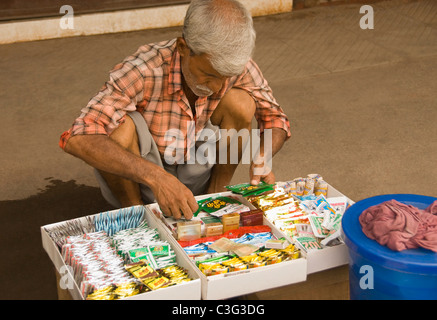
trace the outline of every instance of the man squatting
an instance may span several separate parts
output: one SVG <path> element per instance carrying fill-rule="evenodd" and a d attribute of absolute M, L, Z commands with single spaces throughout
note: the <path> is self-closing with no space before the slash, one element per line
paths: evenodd
<path fill-rule="evenodd" d="M 290 125 L 287 117 L 272 95 L 272 91 L 257 65 L 252 59 L 256 36 L 251 15 L 243 5 L 234 0 L 192 0 L 185 17 L 182 35 L 175 39 L 141 46 L 136 52 L 114 67 L 105 85 L 89 102 L 70 129 L 62 134 L 59 145 L 64 151 L 83 160 L 94 168 L 104 198 L 116 208 L 157 202 L 165 215 L 179 219 L 182 215 L 189 220 L 198 207 L 194 196 L 224 191 L 224 186 L 229 184 L 238 165 L 229 161 L 225 163 L 188 164 L 168 163 L 164 158 L 165 149 L 176 141 L 168 139 L 168 131 L 176 129 L 183 134 L 175 143 L 184 149 L 185 162 L 190 144 L 188 123 L 194 123 L 196 136 L 206 128 L 218 135 L 214 137 L 209 137 L 207 143 L 219 144 L 219 131 L 234 129 L 238 132 L 243 129 L 250 130 L 253 116 L 257 121 L 261 134 L 259 160 L 252 159 L 249 175 L 252 185 L 263 181 L 274 184 L 275 178 L 264 156 L 264 134 L 266 129 L 271 130 L 271 156 L 275 155 L 290 136 Z M 244 141 L 238 144 L 238 154 L 241 158 Z M 225 143 L 229 155 L 231 146 L 230 139 Z M 196 141 L 196 146 L 203 141 Z"/>

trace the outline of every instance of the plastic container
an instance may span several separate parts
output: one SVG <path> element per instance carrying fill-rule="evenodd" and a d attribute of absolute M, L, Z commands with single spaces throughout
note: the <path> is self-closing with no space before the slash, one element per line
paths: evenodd
<path fill-rule="evenodd" d="M 342 220 L 343 236 L 349 252 L 349 265 L 350 299 L 356 300 L 437 300 L 437 253 L 423 248 L 405 250 L 397 252 L 379 244 L 374 240 L 369 239 L 362 231 L 358 218 L 363 211 L 372 206 L 394 199 L 402 203 L 412 205 L 420 209 L 426 209 L 437 198 L 410 194 L 393 194 L 377 196 L 359 201 L 350 207 L 345 213 Z"/>

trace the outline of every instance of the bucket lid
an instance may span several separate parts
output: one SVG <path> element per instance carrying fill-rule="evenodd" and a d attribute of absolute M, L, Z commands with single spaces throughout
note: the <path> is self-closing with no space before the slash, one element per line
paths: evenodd
<path fill-rule="evenodd" d="M 405 204 L 414 206 L 420 209 L 426 209 L 430 204 L 434 202 L 437 198 L 428 196 L 409 194 L 387 194 L 368 198 L 357 202 L 347 209 L 342 219 L 342 226 L 345 237 L 346 244 L 350 250 L 353 250 L 363 257 L 387 268 L 403 271 L 412 272 L 422 274 L 437 274 L 437 253 L 424 248 L 408 249 L 398 252 L 381 245 L 376 241 L 369 238 L 364 234 L 358 219 L 362 212 L 370 207 L 393 199 Z"/>

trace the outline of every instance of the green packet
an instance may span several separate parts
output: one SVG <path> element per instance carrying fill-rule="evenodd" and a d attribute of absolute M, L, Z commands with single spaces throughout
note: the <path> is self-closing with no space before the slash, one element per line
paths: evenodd
<path fill-rule="evenodd" d="M 249 183 L 244 183 L 226 186 L 227 189 L 235 193 L 239 194 L 243 196 L 251 196 L 258 195 L 267 191 L 271 191 L 275 189 L 274 188 L 275 184 L 268 184 L 263 181 L 262 181 L 257 185 L 252 185 Z"/>
<path fill-rule="evenodd" d="M 220 216 L 226 213 L 236 211 L 240 206 L 244 206 L 237 200 L 229 197 L 223 196 L 215 196 L 217 197 L 212 197 L 201 200 L 198 201 L 199 208 L 193 215 L 196 217 L 200 211 L 204 211 L 208 213 L 213 215 Z"/>
<path fill-rule="evenodd" d="M 149 253 L 153 255 L 153 257 L 158 257 L 169 256 L 170 252 L 170 246 L 166 244 L 161 244 L 163 245 L 153 245 L 141 248 L 140 248 L 129 250 L 129 256 L 132 260 L 133 259 L 149 254 Z"/>
<path fill-rule="evenodd" d="M 220 223 L 221 222 L 220 218 L 213 216 L 205 216 L 207 217 L 202 217 L 200 218 L 204 224 L 216 223 Z"/>
<path fill-rule="evenodd" d="M 219 197 L 214 197 L 208 198 L 198 201 L 199 206 L 202 207 L 202 210 L 207 212 L 208 213 L 212 213 L 216 211 L 220 210 L 231 204 L 239 204 L 241 203 L 237 200 L 229 197 L 221 196 Z"/>
<path fill-rule="evenodd" d="M 230 258 L 234 257 L 238 255 L 228 254 L 226 255 L 220 256 L 198 261 L 196 261 L 196 266 L 199 266 L 199 264 L 204 263 L 220 263 L 227 260 L 232 259 Z"/>

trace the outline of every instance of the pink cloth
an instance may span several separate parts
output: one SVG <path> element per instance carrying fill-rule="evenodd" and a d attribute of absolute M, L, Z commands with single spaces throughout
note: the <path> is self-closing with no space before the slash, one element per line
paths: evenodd
<path fill-rule="evenodd" d="M 437 200 L 432 203 L 427 209 L 421 210 L 411 205 L 406 205 L 395 200 L 392 200 L 370 207 L 361 213 L 359 220 L 364 234 L 371 239 L 375 240 L 380 244 L 386 246 L 392 250 L 399 251 L 421 247 L 437 252 Z"/>

